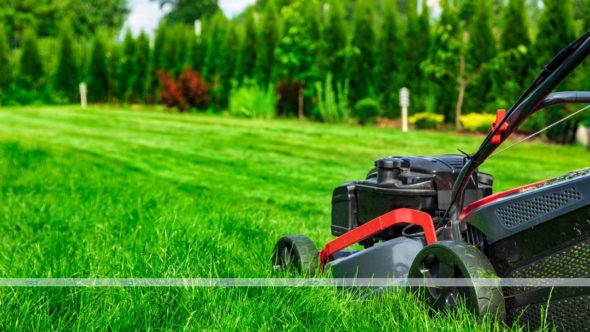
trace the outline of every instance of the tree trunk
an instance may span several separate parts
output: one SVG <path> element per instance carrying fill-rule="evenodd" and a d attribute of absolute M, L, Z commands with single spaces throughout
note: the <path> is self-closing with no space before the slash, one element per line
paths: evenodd
<path fill-rule="evenodd" d="M 303 86 L 302 84 L 299 88 L 298 95 L 298 117 L 300 120 L 304 118 L 304 103 Z"/>
<path fill-rule="evenodd" d="M 463 53 L 460 57 L 460 68 L 459 87 L 459 91 L 457 103 L 456 107 L 455 122 L 455 126 L 457 130 L 461 130 L 460 118 L 462 114 L 462 110 L 463 106 L 466 87 L 466 81 L 464 76 L 465 74 L 465 61 Z"/>
<path fill-rule="evenodd" d="M 462 114 L 462 110 L 464 101 L 466 87 L 467 83 L 465 75 L 466 75 L 465 70 L 465 48 L 467 44 L 468 34 L 465 30 L 463 33 L 463 44 L 459 54 L 460 60 L 459 75 L 458 79 L 459 89 L 458 97 L 456 106 L 455 119 L 455 126 L 457 130 L 461 130 L 460 118 Z"/>

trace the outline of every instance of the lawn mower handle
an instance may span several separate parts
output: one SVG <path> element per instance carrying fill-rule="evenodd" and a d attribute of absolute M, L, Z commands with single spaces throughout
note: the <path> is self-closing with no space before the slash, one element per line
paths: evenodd
<path fill-rule="evenodd" d="M 550 94 L 564 79 L 590 55 L 590 32 L 587 33 L 558 53 L 543 69 L 540 75 L 503 117 L 499 112 L 493 128 L 476 152 L 469 157 L 454 183 L 450 206 L 445 215 L 449 217 L 450 227 L 446 227 L 445 237 L 461 240 L 461 225 L 458 217 L 462 211 L 464 192 L 468 184 L 472 179 L 472 174 L 498 147 L 503 141 L 519 128 L 524 121 L 537 111 L 546 107 L 567 103 L 588 103 L 588 92 L 559 92 Z"/>
<path fill-rule="evenodd" d="M 545 108 L 557 105 L 566 104 L 586 104 L 590 103 L 590 92 L 586 91 L 565 91 L 561 92 L 557 92 L 549 94 L 535 110 L 535 112 Z"/>

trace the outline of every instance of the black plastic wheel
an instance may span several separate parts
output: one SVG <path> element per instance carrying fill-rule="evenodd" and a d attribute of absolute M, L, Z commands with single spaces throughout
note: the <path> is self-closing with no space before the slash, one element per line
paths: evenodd
<path fill-rule="evenodd" d="M 441 278 L 445 279 L 456 278 L 462 278 L 468 282 L 468 287 L 450 285 L 446 286 L 439 286 L 413 287 L 412 289 L 425 299 L 432 308 L 438 310 L 455 308 L 462 302 L 468 308 L 481 317 L 488 313 L 503 321 L 505 317 L 505 303 L 502 291 L 500 286 L 478 285 L 472 279 L 485 278 L 498 278 L 490 262 L 480 250 L 464 242 L 450 241 L 441 241 L 423 248 L 418 254 L 414 260 L 408 274 L 408 278 Z"/>
<path fill-rule="evenodd" d="M 314 275 L 318 271 L 319 259 L 319 254 L 317 249 L 313 242 L 307 237 L 303 235 L 289 235 L 280 239 L 275 246 L 272 260 L 274 269 L 277 271 L 282 271 L 299 273 L 305 275 Z"/>

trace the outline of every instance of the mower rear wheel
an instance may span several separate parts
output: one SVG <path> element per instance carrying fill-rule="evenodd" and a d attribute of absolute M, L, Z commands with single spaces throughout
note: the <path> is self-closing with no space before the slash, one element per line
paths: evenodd
<path fill-rule="evenodd" d="M 290 235 L 279 239 L 275 246 L 272 260 L 273 262 L 273 268 L 278 271 L 292 272 L 305 275 L 314 275 L 318 271 L 319 259 L 319 254 L 317 249 L 313 242 L 307 237 L 303 235 Z"/>
<path fill-rule="evenodd" d="M 492 265 L 484 254 L 476 248 L 464 242 L 452 241 L 439 241 L 424 248 L 418 253 L 411 266 L 407 278 L 426 279 L 462 279 L 463 282 L 467 282 L 467 286 L 459 285 L 453 285 L 449 282 L 448 286 L 443 285 L 419 287 L 411 287 L 415 292 L 425 299 L 432 308 L 437 310 L 457 308 L 461 302 L 469 309 L 477 315 L 481 317 L 488 313 L 493 315 L 500 320 L 505 320 L 505 303 L 502 291 L 500 286 L 478 285 L 474 279 L 485 278 L 491 279 L 497 277 Z"/>

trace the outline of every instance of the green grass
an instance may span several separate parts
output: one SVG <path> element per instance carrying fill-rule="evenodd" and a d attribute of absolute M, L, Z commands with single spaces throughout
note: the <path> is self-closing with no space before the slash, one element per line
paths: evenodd
<path fill-rule="evenodd" d="M 473 152 L 481 138 L 433 132 L 402 133 L 396 130 L 315 124 L 293 120 L 259 121 L 208 115 L 194 115 L 99 108 L 82 111 L 74 107 L 0 108 L 0 277 L 271 277 L 270 256 L 275 240 L 288 233 L 307 233 L 319 246 L 331 239 L 329 224 L 331 189 L 345 181 L 363 178 L 376 158 L 394 154 L 403 155 L 455 153 L 457 148 Z M 465 312 L 432 316 L 409 295 L 399 292 L 359 301 L 351 293 L 326 288 L 0 288 L 0 330 L 56 328 L 114 330 L 148 329 L 169 330 L 362 330 L 453 331 L 490 330 L 490 321 L 480 322 Z M 583 148 L 527 143 L 491 160 L 483 169 L 496 175 L 497 191 L 587 166 L 588 154 Z"/>

